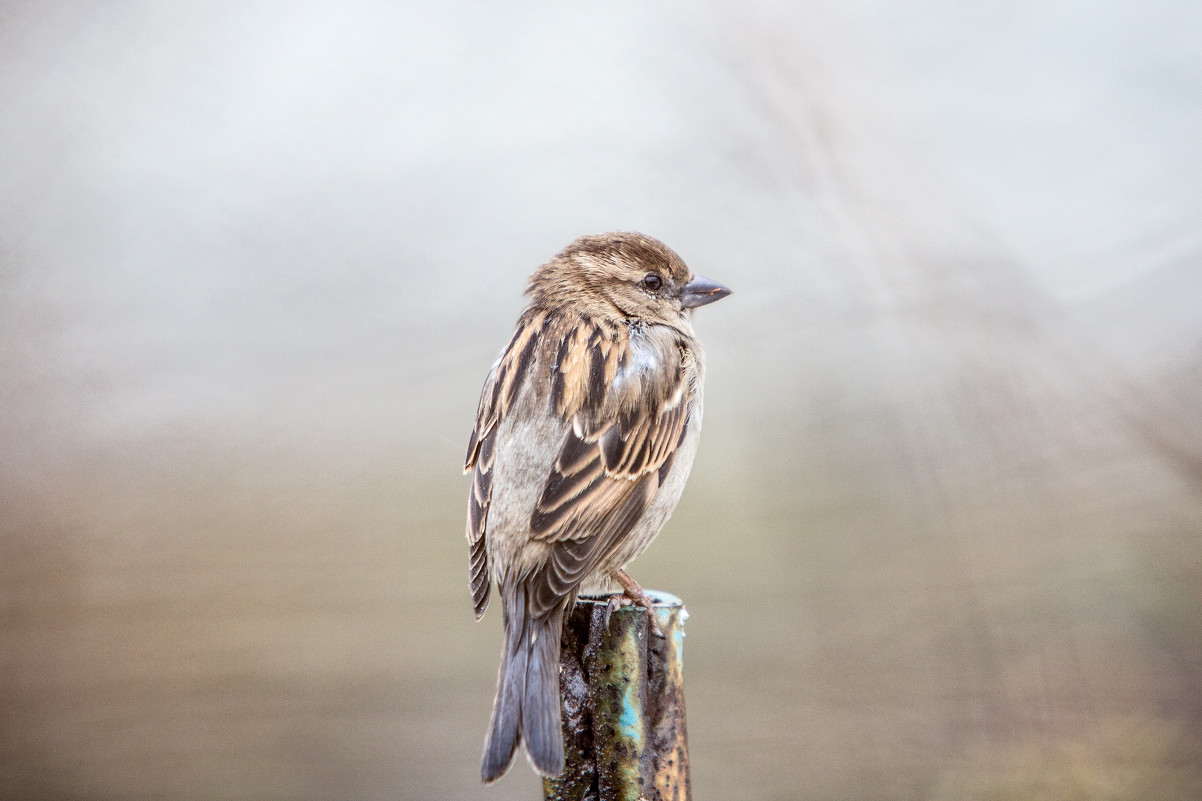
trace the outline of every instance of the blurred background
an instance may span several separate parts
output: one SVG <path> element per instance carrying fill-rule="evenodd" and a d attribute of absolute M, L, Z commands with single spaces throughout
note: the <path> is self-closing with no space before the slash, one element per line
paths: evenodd
<path fill-rule="evenodd" d="M 492 788 L 476 778 L 501 644 L 497 612 L 475 624 L 467 588 L 462 459 L 483 376 L 511 333 L 528 273 L 579 234 L 632 228 L 664 239 L 697 270 L 736 291 L 695 318 L 709 355 L 706 428 L 692 480 L 674 520 L 631 572 L 643 585 L 682 595 L 692 613 L 685 656 L 694 790 L 699 799 L 1202 799 L 1202 4 L 1175 0 L 1085 2 L 626 2 L 590 8 L 530 2 L 9 3 L 0 6 L 0 798 L 23 799 L 533 799 L 542 791 L 524 762 Z"/>

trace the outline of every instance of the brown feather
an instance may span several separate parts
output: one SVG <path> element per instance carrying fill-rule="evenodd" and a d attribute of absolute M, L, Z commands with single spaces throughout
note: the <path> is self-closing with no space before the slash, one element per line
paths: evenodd
<path fill-rule="evenodd" d="M 610 556 L 645 512 L 667 473 L 665 468 L 684 435 L 688 420 L 683 403 L 683 372 L 679 369 L 668 372 L 665 384 L 641 389 L 669 402 L 642 403 L 615 415 L 611 410 L 621 405 L 609 392 L 590 385 L 563 443 L 531 518 L 531 537 L 553 544 L 544 566 L 528 578 L 529 596 L 539 609 L 553 609 L 555 600 L 576 586 Z M 630 347 L 629 338 L 611 344 L 613 355 L 594 346 L 590 363 L 604 376 L 606 364 L 627 364 L 631 359 L 620 351 Z M 644 377 L 645 384 L 652 384 L 656 377 Z"/>
<path fill-rule="evenodd" d="M 469 581 L 476 619 L 481 618 L 487 609 L 491 587 L 486 538 L 488 508 L 491 502 L 493 457 L 497 427 L 513 403 L 535 358 L 541 334 L 548 317 L 546 311 L 530 309 L 521 317 L 516 331 L 501 358 L 485 382 L 478 407 L 475 427 L 470 437 L 464 470 L 474 471 L 469 501 L 466 537 L 469 544 Z"/>
<path fill-rule="evenodd" d="M 532 614 L 541 615 L 555 609 L 565 596 L 574 597 L 579 584 L 608 556 L 615 550 L 646 509 L 659 486 L 657 476 L 653 474 L 639 481 L 619 483 L 611 479 L 604 481 L 595 497 L 600 502 L 591 515 L 577 520 L 585 530 L 569 532 L 578 535 L 554 542 L 549 558 L 539 571 L 530 576 L 527 582 Z M 579 536 L 582 532 L 591 536 Z"/>

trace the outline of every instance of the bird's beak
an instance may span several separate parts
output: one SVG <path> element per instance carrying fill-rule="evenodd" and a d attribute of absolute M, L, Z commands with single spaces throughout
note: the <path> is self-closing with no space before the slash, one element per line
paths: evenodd
<path fill-rule="evenodd" d="M 711 303 L 731 294 L 731 290 L 719 283 L 699 276 L 695 276 L 682 288 L 682 306 L 686 309 L 695 308 Z"/>

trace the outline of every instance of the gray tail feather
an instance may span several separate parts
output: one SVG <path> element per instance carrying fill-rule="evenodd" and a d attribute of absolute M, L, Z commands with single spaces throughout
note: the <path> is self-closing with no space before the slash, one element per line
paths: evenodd
<path fill-rule="evenodd" d="M 522 704 L 522 729 L 529 758 L 534 767 L 542 775 L 555 778 L 564 772 L 563 734 L 561 725 L 559 667 L 562 612 L 558 612 L 535 624 L 534 641 L 530 646 L 526 675 L 525 691 Z"/>
<path fill-rule="evenodd" d="M 514 593 L 503 593 L 503 608 L 505 643 L 498 679 L 498 689 L 481 764 L 481 776 L 484 782 L 491 782 L 503 775 L 511 765 L 518 746 L 524 739 L 528 756 L 535 769 L 544 776 L 558 776 L 563 772 L 564 760 L 560 710 L 559 673 L 560 632 L 563 612 L 558 610 L 545 618 L 533 619 L 528 616 L 524 591 L 519 586 Z"/>

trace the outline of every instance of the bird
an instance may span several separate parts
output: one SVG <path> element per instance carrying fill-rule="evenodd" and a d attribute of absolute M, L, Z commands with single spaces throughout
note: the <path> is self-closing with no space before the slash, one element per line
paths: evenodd
<path fill-rule="evenodd" d="M 692 325 L 693 310 L 731 294 L 727 286 L 694 274 L 677 253 L 658 240 L 638 233 L 620 232 L 580 237 L 532 273 L 526 291 L 529 301 L 508 344 L 485 378 L 467 451 L 464 471 L 472 475 L 466 522 L 470 587 L 477 621 L 484 615 L 494 583 L 502 606 L 503 642 L 497 689 L 481 763 L 481 781 L 489 783 L 507 773 L 521 745 L 537 774 L 555 778 L 565 769 L 559 687 L 560 644 L 563 622 L 578 596 L 624 595 L 654 618 L 651 600 L 624 569 L 657 535 L 677 505 L 691 469 L 700 436 L 705 357 Z"/>

